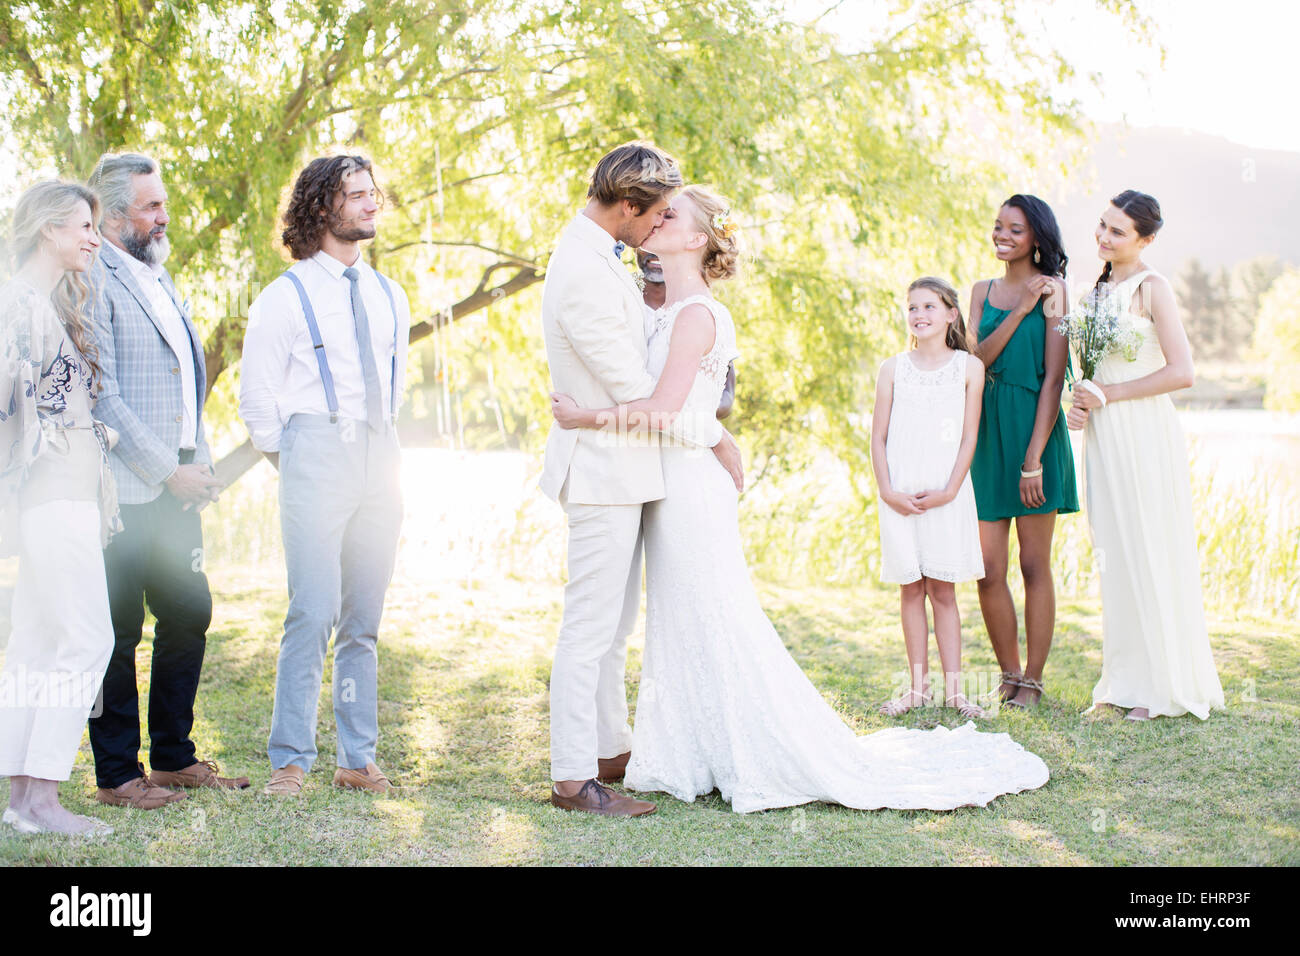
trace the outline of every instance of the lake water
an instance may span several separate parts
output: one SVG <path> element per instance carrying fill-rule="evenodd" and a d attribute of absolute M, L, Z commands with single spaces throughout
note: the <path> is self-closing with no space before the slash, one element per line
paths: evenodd
<path fill-rule="evenodd" d="M 428 448 L 407 448 L 404 452 L 403 478 L 406 506 L 399 574 L 416 574 L 424 577 L 481 578 L 509 569 L 528 574 L 558 574 L 564 559 L 563 517 L 559 508 L 536 490 L 541 460 L 517 451 L 469 452 Z M 1194 480 L 1213 481 L 1216 494 L 1232 493 L 1233 488 L 1264 481 L 1275 497 L 1270 503 L 1280 517 L 1300 507 L 1300 417 L 1253 410 L 1180 411 L 1188 437 Z M 275 472 L 263 462 L 246 475 L 219 504 L 205 511 L 205 532 L 214 562 L 280 561 L 278 517 L 275 505 Z M 749 509 L 760 509 L 770 494 L 788 493 L 774 487 L 757 489 L 747 500 Z M 15 560 L 0 561 L 0 589 L 13 580 Z M 1284 526 L 1295 527 L 1297 522 L 1284 517 Z M 831 474 L 818 468 L 819 477 Z"/>

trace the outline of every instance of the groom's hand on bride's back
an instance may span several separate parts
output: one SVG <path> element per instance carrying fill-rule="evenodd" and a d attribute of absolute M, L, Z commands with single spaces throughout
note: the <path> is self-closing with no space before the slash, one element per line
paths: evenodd
<path fill-rule="evenodd" d="M 713 448 L 713 452 L 723 466 L 731 476 L 738 492 L 743 491 L 744 481 L 743 464 L 739 447 L 730 433 L 723 429 L 721 439 Z"/>

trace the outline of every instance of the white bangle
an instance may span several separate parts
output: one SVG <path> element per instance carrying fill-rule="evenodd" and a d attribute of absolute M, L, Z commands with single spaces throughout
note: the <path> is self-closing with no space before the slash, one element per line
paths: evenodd
<path fill-rule="evenodd" d="M 1030 479 L 1039 477 L 1043 475 L 1043 467 L 1041 466 L 1037 469 L 1028 473 L 1022 468 L 1020 471 L 1020 475 L 1022 479 Z"/>
<path fill-rule="evenodd" d="M 1099 400 L 1102 407 L 1108 405 L 1108 400 L 1103 390 L 1089 379 L 1083 379 L 1079 384 L 1095 395 Z"/>

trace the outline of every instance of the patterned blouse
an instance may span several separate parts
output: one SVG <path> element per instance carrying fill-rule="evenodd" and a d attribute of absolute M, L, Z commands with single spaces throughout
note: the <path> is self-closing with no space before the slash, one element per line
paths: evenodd
<path fill-rule="evenodd" d="M 17 276 L 0 287 L 0 517 L 0 532 L 6 553 L 15 552 L 17 513 L 22 509 L 58 499 L 96 500 L 105 505 L 106 448 L 103 435 L 97 430 L 93 417 L 92 370 L 72 341 L 47 296 Z M 115 499 L 105 521 L 117 527 Z"/>

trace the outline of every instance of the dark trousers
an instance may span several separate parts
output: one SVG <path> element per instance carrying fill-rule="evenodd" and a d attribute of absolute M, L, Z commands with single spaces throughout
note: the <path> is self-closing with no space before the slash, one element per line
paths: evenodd
<path fill-rule="evenodd" d="M 99 787 L 113 788 L 139 776 L 140 718 L 135 663 L 135 652 L 142 636 L 146 600 L 156 619 L 148 711 L 151 770 L 178 771 L 196 763 L 196 749 L 189 736 L 194 722 L 194 705 L 212 610 L 211 594 L 202 566 L 202 520 L 194 509 L 182 510 L 182 504 L 166 490 L 152 503 L 120 506 L 124 528 L 104 552 L 115 646 L 103 683 L 103 713 L 88 722 Z"/>

